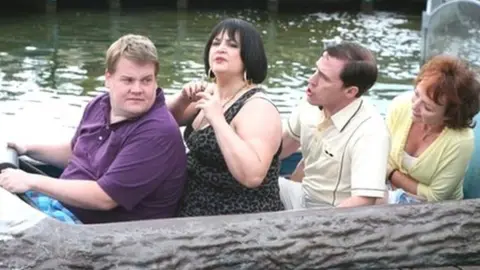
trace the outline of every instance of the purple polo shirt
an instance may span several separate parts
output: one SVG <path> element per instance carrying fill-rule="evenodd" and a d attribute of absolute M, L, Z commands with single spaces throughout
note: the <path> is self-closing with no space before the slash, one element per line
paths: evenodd
<path fill-rule="evenodd" d="M 99 223 L 164 218 L 174 216 L 186 181 L 186 154 L 185 148 L 178 125 L 165 104 L 164 92 L 159 88 L 157 92 L 156 101 L 150 110 L 142 116 L 113 124 L 109 124 L 110 112 L 110 99 L 108 93 L 101 95 L 93 100 L 86 106 L 83 116 L 72 141 L 72 157 L 60 178 L 65 179 L 88 180 L 96 181 L 103 190 L 119 205 L 115 208 L 108 211 L 90 210 L 64 205 L 84 223 Z"/>

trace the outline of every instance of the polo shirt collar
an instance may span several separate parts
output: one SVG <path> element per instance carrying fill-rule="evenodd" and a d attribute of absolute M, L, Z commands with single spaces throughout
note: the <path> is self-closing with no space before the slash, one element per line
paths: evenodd
<path fill-rule="evenodd" d="M 361 108 L 363 102 L 362 98 L 358 98 L 352 102 L 348 105 L 336 113 L 332 116 L 331 115 L 331 119 L 335 127 L 341 132 L 346 126 L 353 118 Z"/>

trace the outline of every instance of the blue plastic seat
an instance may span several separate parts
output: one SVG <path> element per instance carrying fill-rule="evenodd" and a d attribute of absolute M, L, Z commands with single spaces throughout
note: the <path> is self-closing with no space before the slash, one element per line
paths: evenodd
<path fill-rule="evenodd" d="M 475 116 L 474 120 L 476 121 L 476 125 L 474 129 L 475 139 L 475 143 L 473 155 L 468 167 L 464 180 L 464 199 L 480 198 L 480 113 Z"/>
<path fill-rule="evenodd" d="M 280 174 L 280 176 L 289 177 L 294 171 L 295 170 L 298 163 L 302 158 L 302 154 L 299 151 L 294 153 L 293 154 L 281 161 Z"/>

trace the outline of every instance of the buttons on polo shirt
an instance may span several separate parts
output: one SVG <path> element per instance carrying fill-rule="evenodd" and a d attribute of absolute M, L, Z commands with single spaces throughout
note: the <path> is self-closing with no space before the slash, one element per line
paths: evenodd
<path fill-rule="evenodd" d="M 99 136 L 98 138 L 100 141 L 103 140 L 103 136 Z"/>

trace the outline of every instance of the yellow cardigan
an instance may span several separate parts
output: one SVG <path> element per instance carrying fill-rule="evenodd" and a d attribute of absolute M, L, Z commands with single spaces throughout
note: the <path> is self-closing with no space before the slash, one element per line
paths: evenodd
<path fill-rule="evenodd" d="M 402 166 L 403 157 L 406 141 L 412 122 L 412 113 L 411 102 L 412 92 L 398 96 L 393 100 L 386 117 L 387 125 L 391 135 L 391 151 L 389 157 L 389 164 L 392 169 L 396 169 L 405 174 L 418 181 L 417 195 L 425 198 L 429 201 L 456 200 L 463 200 L 463 179 L 469 162 L 472 156 L 474 144 L 474 136 L 472 128 L 467 128 L 460 130 L 454 130 L 446 127 L 437 138 L 417 159 L 413 166 L 408 170 Z"/>

